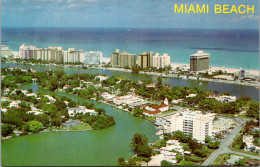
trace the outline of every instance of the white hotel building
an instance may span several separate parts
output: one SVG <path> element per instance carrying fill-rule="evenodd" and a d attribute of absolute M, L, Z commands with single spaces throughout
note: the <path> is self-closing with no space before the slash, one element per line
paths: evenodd
<path fill-rule="evenodd" d="M 214 118 L 214 114 L 201 114 L 201 112 L 199 111 L 195 111 L 193 112 L 182 112 L 174 114 L 170 119 L 171 124 L 170 126 L 170 130 L 171 132 L 175 131 L 179 131 L 178 130 L 182 132 L 186 135 L 192 135 L 192 137 L 200 142 L 204 142 L 206 136 L 212 136 L 212 123 Z"/>
<path fill-rule="evenodd" d="M 170 65 L 170 55 L 169 57 L 167 53 L 164 53 L 161 57 L 161 55 L 158 54 L 160 53 L 156 53 L 153 57 L 153 67 L 156 67 L 158 70 L 161 66 L 163 68 Z"/>
<path fill-rule="evenodd" d="M 103 53 L 99 51 L 88 51 L 90 52 L 85 52 L 85 64 L 94 65 L 98 65 L 102 63 L 102 59 Z"/>

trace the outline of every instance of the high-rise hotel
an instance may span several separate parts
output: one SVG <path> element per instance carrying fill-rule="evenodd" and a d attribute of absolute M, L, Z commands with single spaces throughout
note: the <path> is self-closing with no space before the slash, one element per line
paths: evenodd
<path fill-rule="evenodd" d="M 162 54 L 164 55 L 159 55 L 159 53 L 156 53 L 153 57 L 153 67 L 156 67 L 157 69 L 162 68 L 164 68 L 170 65 L 170 55 L 169 57 L 167 53 Z"/>
<path fill-rule="evenodd" d="M 209 70 L 209 60 L 210 54 L 205 52 L 201 50 L 198 50 L 197 53 L 195 53 L 191 55 L 190 56 L 190 71 L 192 72 L 196 72 L 205 71 Z"/>
<path fill-rule="evenodd" d="M 116 52 L 112 53 L 111 54 L 111 60 L 110 60 L 112 67 L 130 67 L 130 68 L 136 65 L 136 55 L 134 54 L 130 54 L 124 51 L 122 52 L 119 51 L 119 49 L 116 49 Z"/>
<path fill-rule="evenodd" d="M 144 52 L 139 54 L 138 57 L 138 66 L 142 69 L 147 69 L 153 66 L 153 57 L 154 53 L 150 51 L 151 52 Z"/>

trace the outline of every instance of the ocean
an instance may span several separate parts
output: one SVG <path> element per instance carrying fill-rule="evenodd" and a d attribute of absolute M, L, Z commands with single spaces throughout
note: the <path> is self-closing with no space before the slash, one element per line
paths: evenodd
<path fill-rule="evenodd" d="M 171 56 L 171 63 L 189 64 L 189 56 L 193 53 L 200 49 L 210 53 L 210 66 L 247 69 L 252 70 L 259 70 L 259 30 L 224 30 L 202 29 L 158 29 L 116 28 L 2 28 L 2 45 L 8 45 L 13 51 L 18 51 L 21 44 L 34 45 L 38 47 L 61 46 L 65 49 L 69 48 L 82 49 L 85 51 L 98 50 L 103 52 L 103 57 L 110 57 L 110 53 L 115 51 L 116 48 L 130 53 L 137 54 L 147 51 L 151 51 L 162 54 L 167 53 Z"/>

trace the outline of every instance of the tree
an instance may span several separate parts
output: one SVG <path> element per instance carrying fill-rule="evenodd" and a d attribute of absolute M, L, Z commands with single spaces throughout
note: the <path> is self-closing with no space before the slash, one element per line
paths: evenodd
<path fill-rule="evenodd" d="M 148 145 L 141 145 L 143 146 L 139 146 L 137 149 L 137 153 L 136 151 L 137 155 L 137 156 L 149 158 L 150 156 L 151 158 L 152 150 Z"/>
<path fill-rule="evenodd" d="M 147 139 L 148 138 L 144 135 L 137 133 L 135 133 L 134 137 L 132 139 L 131 147 L 133 148 L 135 152 L 137 151 L 138 147 L 143 146 L 148 144 Z"/>
<path fill-rule="evenodd" d="M 6 124 L 5 124 L 1 126 L 1 133 L 3 137 L 4 135 L 4 137 L 8 135 L 13 132 L 13 128 L 14 129 L 12 125 Z"/>
<path fill-rule="evenodd" d="M 176 156 L 176 159 L 179 163 L 179 161 L 183 160 L 183 156 L 182 155 L 178 153 Z"/>
<path fill-rule="evenodd" d="M 43 129 L 43 126 L 41 122 L 35 121 L 29 121 L 28 124 L 30 128 L 28 129 L 32 132 L 37 132 Z"/>
<path fill-rule="evenodd" d="M 136 161 L 132 158 L 131 157 L 128 161 L 129 165 L 131 166 L 135 166 L 136 165 Z"/>
<path fill-rule="evenodd" d="M 143 110 L 139 109 L 141 108 L 137 108 L 133 110 L 133 114 L 135 117 L 139 117 L 143 114 Z"/>
<path fill-rule="evenodd" d="M 211 137 L 207 135 L 205 138 L 205 143 L 208 143 L 212 140 Z"/>
<path fill-rule="evenodd" d="M 246 163 L 244 159 L 242 159 L 238 161 L 235 163 L 235 166 L 245 166 Z"/>
<path fill-rule="evenodd" d="M 216 95 L 220 92 L 216 90 L 215 90 L 212 92 Z"/>
<path fill-rule="evenodd" d="M 257 118 L 258 120 L 259 116 L 259 102 L 251 102 L 249 109 L 247 112 L 247 116 L 250 117 Z"/>
<path fill-rule="evenodd" d="M 32 89 L 28 89 L 28 93 L 33 93 L 33 90 Z"/>
<path fill-rule="evenodd" d="M 30 127 L 26 122 L 22 127 L 22 131 L 29 132 L 30 131 Z"/>
<path fill-rule="evenodd" d="M 52 126 L 60 126 L 61 124 L 61 119 L 59 118 L 52 118 L 51 122 Z"/>
<path fill-rule="evenodd" d="M 219 148 L 220 144 L 220 142 L 218 141 L 214 142 L 210 142 L 208 143 L 208 147 L 212 149 L 216 149 Z"/>
<path fill-rule="evenodd" d="M 74 101 L 70 101 L 68 104 L 69 107 L 76 107 L 77 105 L 78 104 Z"/>
<path fill-rule="evenodd" d="M 132 73 L 139 73 L 140 69 L 141 68 L 137 65 L 133 65 L 135 66 L 132 66 Z"/>
<path fill-rule="evenodd" d="M 126 166 L 125 159 L 121 157 L 121 158 L 118 159 L 118 165 L 121 166 Z"/>
<path fill-rule="evenodd" d="M 171 166 L 173 165 L 165 160 L 164 160 L 162 161 L 161 162 L 161 166 Z"/>

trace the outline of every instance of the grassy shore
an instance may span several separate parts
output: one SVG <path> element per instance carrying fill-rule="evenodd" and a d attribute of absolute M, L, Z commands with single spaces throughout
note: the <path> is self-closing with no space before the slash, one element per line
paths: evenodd
<path fill-rule="evenodd" d="M 84 123 L 82 124 L 76 125 L 69 128 L 69 130 L 81 131 L 86 130 L 92 130 L 92 128 L 88 123 Z"/>

